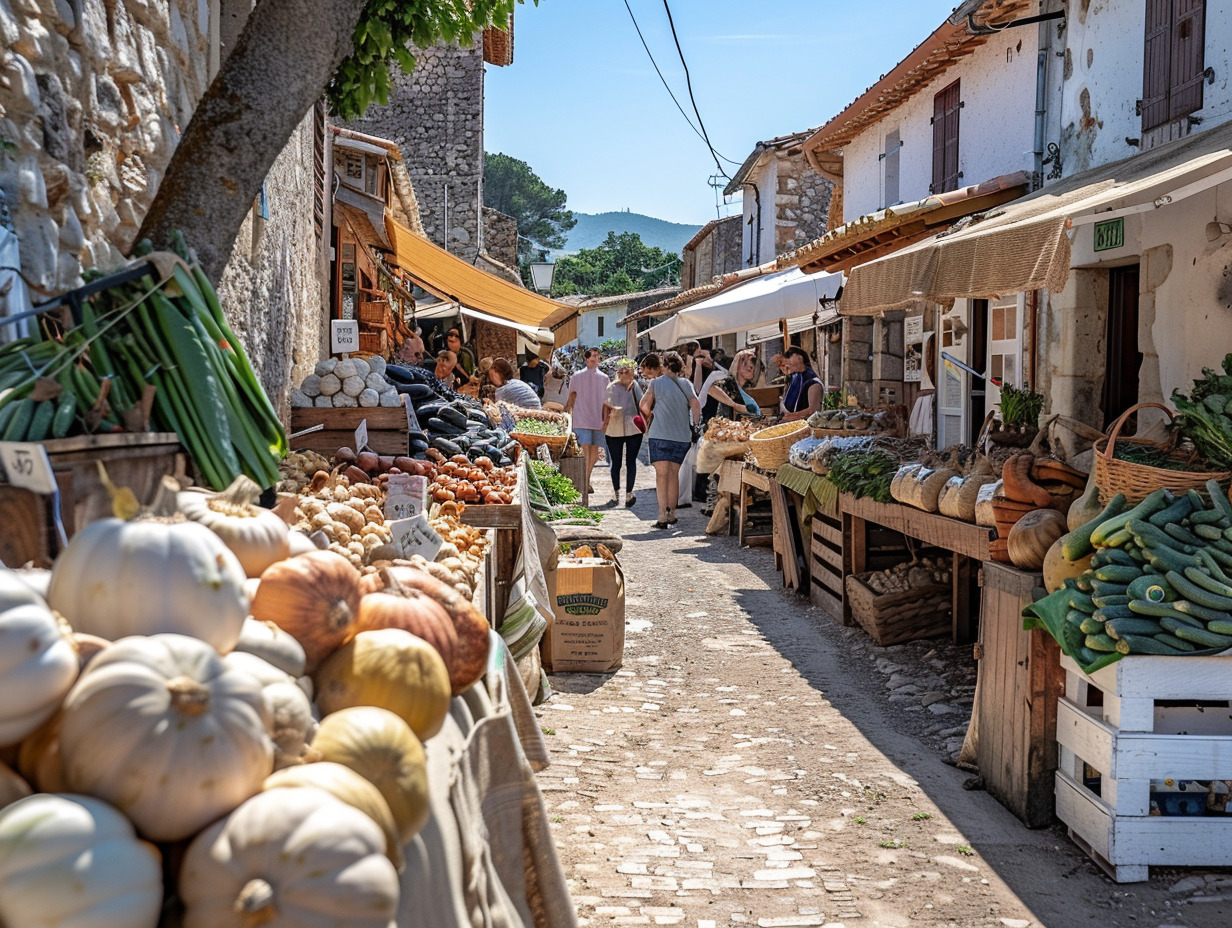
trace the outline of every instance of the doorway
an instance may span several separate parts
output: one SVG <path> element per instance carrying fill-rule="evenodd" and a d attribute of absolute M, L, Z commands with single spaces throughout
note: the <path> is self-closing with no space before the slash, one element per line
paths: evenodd
<path fill-rule="evenodd" d="M 1138 263 L 1111 269 L 1109 273 L 1109 294 L 1105 370 L 1102 401 L 1105 428 L 1124 412 L 1138 401 L 1138 387 L 1142 356 L 1138 345 L 1140 268 Z"/>

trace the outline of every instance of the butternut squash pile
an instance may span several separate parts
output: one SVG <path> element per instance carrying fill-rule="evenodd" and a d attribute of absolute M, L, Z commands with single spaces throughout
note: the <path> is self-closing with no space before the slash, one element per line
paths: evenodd
<path fill-rule="evenodd" d="M 120 517 L 93 522 L 73 538 L 44 581 L 46 597 L 16 572 L 0 568 L 0 925 L 61 924 L 97 928 L 157 928 L 165 911 L 181 910 L 185 928 L 244 928 L 260 924 L 333 924 L 341 911 L 350 927 L 390 928 L 398 912 L 403 849 L 430 815 L 424 743 L 444 726 L 452 701 L 487 671 L 489 624 L 471 601 L 486 542 L 482 533 L 460 522 L 458 506 L 432 516 L 446 542 L 440 564 L 376 558 L 388 541 L 378 489 L 316 471 L 301 496 L 277 510 L 329 543 L 319 550 L 275 514 L 252 505 L 254 486 L 238 482 L 220 495 L 183 490 L 169 480 L 152 511 L 138 513 L 122 489 L 114 497 Z"/>

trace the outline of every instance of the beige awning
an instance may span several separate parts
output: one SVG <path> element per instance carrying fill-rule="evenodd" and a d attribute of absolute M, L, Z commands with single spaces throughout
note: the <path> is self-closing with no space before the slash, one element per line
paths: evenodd
<path fill-rule="evenodd" d="M 1075 226 L 1125 214 L 1166 208 L 1186 198 L 1232 178 L 1232 124 L 1226 124 L 1133 157 L 1061 180 L 1027 197 L 960 222 L 954 228 L 880 259 L 850 269 L 840 308 L 842 315 L 874 315 L 921 301 L 947 303 L 959 298 L 988 298 L 1040 289 L 1056 292 L 1066 285 L 1070 268 L 1071 229 Z"/>

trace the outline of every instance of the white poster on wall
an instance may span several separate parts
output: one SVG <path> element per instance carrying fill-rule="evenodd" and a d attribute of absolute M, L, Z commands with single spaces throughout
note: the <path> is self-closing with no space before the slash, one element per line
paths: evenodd
<path fill-rule="evenodd" d="M 922 315 L 904 318 L 904 370 L 903 381 L 909 383 L 920 382 L 922 369 L 922 348 L 924 340 L 923 324 L 924 320 Z"/>

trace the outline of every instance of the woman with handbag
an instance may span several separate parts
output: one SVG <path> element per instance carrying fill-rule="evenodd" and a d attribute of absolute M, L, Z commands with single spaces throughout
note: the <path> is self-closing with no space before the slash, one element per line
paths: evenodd
<path fill-rule="evenodd" d="M 634 492 L 638 454 L 642 443 L 642 429 L 637 426 L 640 418 L 638 408 L 643 394 L 634 377 L 636 362 L 628 358 L 622 358 L 616 364 L 617 379 L 608 385 L 603 414 L 603 425 L 610 464 L 613 493 L 612 506 L 620 502 L 622 458 L 625 464 L 626 476 L 624 506 L 630 508 L 635 505 L 636 499 Z"/>
<path fill-rule="evenodd" d="M 675 512 L 679 497 L 679 472 L 695 438 L 694 433 L 702 409 L 691 383 L 682 376 L 684 364 L 679 354 L 668 351 L 662 358 L 664 373 L 650 384 L 640 404 L 641 411 L 650 423 L 647 433 L 651 460 L 656 472 L 656 488 L 659 512 L 654 527 L 665 528 L 677 521 Z"/>

